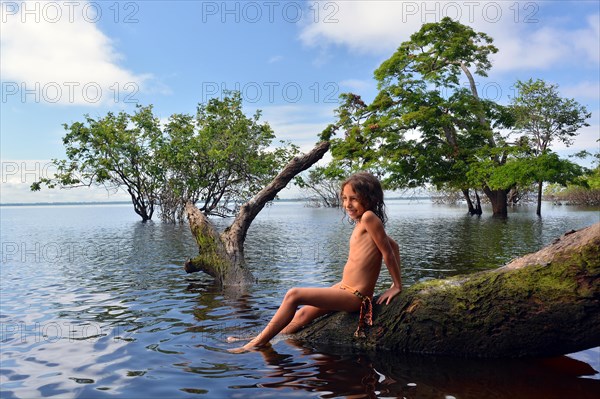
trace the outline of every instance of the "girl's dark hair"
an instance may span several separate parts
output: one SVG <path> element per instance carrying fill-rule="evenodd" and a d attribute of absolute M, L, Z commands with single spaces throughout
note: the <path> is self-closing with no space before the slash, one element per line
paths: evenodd
<path fill-rule="evenodd" d="M 362 204 L 366 209 L 374 212 L 381 220 L 384 226 L 387 220 L 387 216 L 385 211 L 384 196 L 380 181 L 375 176 L 367 172 L 359 172 L 350 176 L 342 183 L 340 192 L 343 193 L 344 187 L 349 183 L 357 194 Z"/>

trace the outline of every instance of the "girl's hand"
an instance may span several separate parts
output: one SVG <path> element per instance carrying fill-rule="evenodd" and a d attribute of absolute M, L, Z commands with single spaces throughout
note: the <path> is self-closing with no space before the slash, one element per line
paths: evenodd
<path fill-rule="evenodd" d="M 393 285 L 381 295 L 380 296 L 377 301 L 377 304 L 381 304 L 385 302 L 387 306 L 393 298 L 401 292 L 402 288 L 400 287 L 396 287 Z"/>

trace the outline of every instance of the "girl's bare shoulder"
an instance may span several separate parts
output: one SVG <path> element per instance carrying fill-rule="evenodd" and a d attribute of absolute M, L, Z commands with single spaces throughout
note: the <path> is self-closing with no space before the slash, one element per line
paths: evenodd
<path fill-rule="evenodd" d="M 361 218 L 361 222 L 363 222 L 367 224 L 376 223 L 378 222 L 381 223 L 381 221 L 379 217 L 372 211 L 370 210 L 366 210 L 368 211 L 365 211 Z"/>

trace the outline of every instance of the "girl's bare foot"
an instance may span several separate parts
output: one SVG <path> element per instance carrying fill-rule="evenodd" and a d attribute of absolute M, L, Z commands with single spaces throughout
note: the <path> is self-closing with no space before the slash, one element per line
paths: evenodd
<path fill-rule="evenodd" d="M 236 348 L 228 349 L 228 352 L 236 354 L 244 353 L 252 351 L 258 351 L 270 348 L 271 344 L 268 343 L 263 345 L 258 346 L 250 343 L 238 348 Z"/>
<path fill-rule="evenodd" d="M 228 352 L 237 354 L 239 353 L 243 353 L 252 351 L 256 351 L 266 349 L 271 347 L 271 343 L 260 344 L 256 344 L 253 339 L 252 341 L 241 347 L 237 348 L 229 349 Z"/>
<path fill-rule="evenodd" d="M 247 337 L 233 336 L 229 336 L 226 338 L 226 342 L 231 343 L 242 341 L 248 341 L 253 339 L 253 337 Z"/>

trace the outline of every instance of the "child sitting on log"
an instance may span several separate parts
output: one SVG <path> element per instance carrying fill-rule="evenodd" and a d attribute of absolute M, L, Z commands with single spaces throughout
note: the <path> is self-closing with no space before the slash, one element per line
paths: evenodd
<path fill-rule="evenodd" d="M 328 288 L 292 288 L 286 294 L 279 308 L 263 331 L 242 347 L 230 350 L 230 352 L 239 353 L 268 346 L 271 339 L 280 333 L 292 334 L 318 317 L 334 311 L 360 312 L 359 322 L 355 335 L 362 335 L 364 326 L 372 323 L 372 298 L 383 260 L 389 271 L 394 284 L 377 299 L 377 304 L 389 304 L 392 298 L 402 291 L 399 248 L 396 242 L 387 235 L 384 229 L 384 225 L 387 219 L 381 184 L 375 176 L 366 172 L 360 172 L 349 177 L 341 186 L 341 197 L 345 213 L 355 224 L 350 240 L 348 259 L 344 267 L 341 281 Z M 229 336 L 228 341 L 232 342 L 240 339 Z"/>

